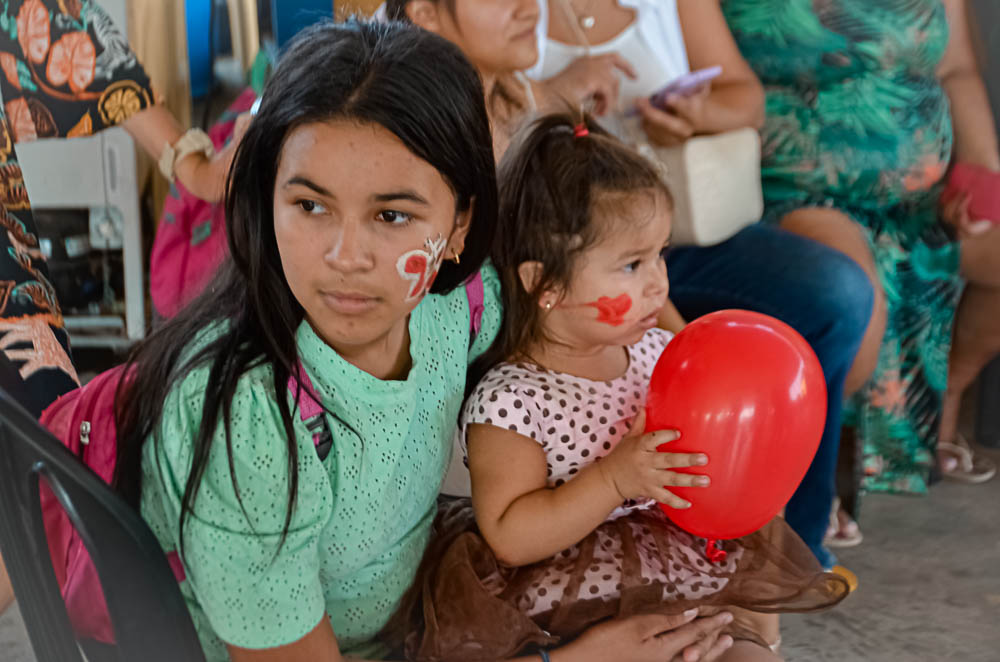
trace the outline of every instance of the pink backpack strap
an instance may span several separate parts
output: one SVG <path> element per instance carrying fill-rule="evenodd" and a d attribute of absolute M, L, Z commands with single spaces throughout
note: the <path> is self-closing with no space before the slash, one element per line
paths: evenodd
<path fill-rule="evenodd" d="M 465 288 L 469 304 L 470 314 L 470 334 L 473 339 L 477 336 L 481 328 L 482 322 L 482 317 L 485 307 L 485 297 L 484 284 L 481 276 L 481 272 L 478 271 L 465 281 Z"/>
<path fill-rule="evenodd" d="M 177 551 L 172 551 L 166 554 L 168 563 L 172 571 L 177 582 L 180 583 L 186 579 L 186 572 L 179 555 Z"/>
<path fill-rule="evenodd" d="M 288 383 L 288 388 L 294 396 L 300 392 L 299 386 L 303 397 L 299 397 L 298 405 L 301 419 L 313 434 L 314 445 L 321 461 L 325 459 L 332 445 L 332 434 L 329 429 L 324 414 L 324 410 L 315 391 L 309 376 L 300 360 L 297 365 L 301 381 L 297 380 L 295 375 L 290 376 Z"/>

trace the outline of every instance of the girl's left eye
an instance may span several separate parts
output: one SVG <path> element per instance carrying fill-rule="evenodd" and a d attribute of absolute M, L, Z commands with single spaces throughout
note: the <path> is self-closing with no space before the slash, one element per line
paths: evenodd
<path fill-rule="evenodd" d="M 639 268 L 641 264 L 641 260 L 637 260 L 630 263 L 625 266 L 625 270 L 627 273 L 631 273 L 635 271 Z"/>
<path fill-rule="evenodd" d="M 406 213 L 394 210 L 382 210 L 377 216 L 378 219 L 386 223 L 393 225 L 405 225 L 411 221 L 412 217 Z"/>

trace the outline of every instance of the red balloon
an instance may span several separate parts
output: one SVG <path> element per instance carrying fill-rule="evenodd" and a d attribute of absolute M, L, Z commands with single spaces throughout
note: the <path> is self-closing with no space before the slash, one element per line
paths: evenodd
<path fill-rule="evenodd" d="M 696 535 L 712 539 L 737 538 L 760 529 L 783 508 L 803 478 L 818 448 L 826 416 L 826 383 L 821 367 L 809 344 L 793 328 L 770 316 L 743 310 L 724 310 L 704 316 L 686 326 L 666 347 L 652 374 L 646 408 L 646 431 L 677 429 L 682 437 L 659 447 L 660 452 L 701 452 L 709 457 L 708 465 L 679 471 L 709 475 L 712 482 L 708 488 L 667 488 L 693 505 L 686 510 L 660 506 L 675 524 Z"/>

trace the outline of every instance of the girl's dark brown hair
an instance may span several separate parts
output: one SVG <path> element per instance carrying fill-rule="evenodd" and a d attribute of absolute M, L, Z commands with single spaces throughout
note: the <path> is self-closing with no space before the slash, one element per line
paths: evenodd
<path fill-rule="evenodd" d="M 553 114 L 539 118 L 520 133 L 501 161 L 498 172 L 499 194 L 498 224 L 491 255 L 502 281 L 504 320 L 499 336 L 493 346 L 475 366 L 474 376 L 479 376 L 498 362 L 521 356 L 523 351 L 543 340 L 539 298 L 547 289 L 567 289 L 579 257 L 609 232 L 622 229 L 625 225 L 609 228 L 595 222 L 594 208 L 608 194 L 648 191 L 660 192 L 672 208 L 673 200 L 657 165 L 604 131 L 589 115 L 581 119 L 569 114 Z M 538 262 L 541 266 L 536 282 L 529 292 L 520 278 L 519 266 L 526 262 Z"/>

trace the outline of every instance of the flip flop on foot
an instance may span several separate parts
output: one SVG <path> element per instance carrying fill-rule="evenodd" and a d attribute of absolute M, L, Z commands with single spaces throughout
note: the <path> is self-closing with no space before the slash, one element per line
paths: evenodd
<path fill-rule="evenodd" d="M 857 522 L 844 510 L 840 508 L 840 501 L 838 497 L 834 502 L 830 517 L 830 522 L 823 543 L 830 548 L 846 548 L 858 546 L 863 540 L 863 535 Z"/>
<path fill-rule="evenodd" d="M 940 467 L 943 475 L 949 479 L 970 484 L 977 484 L 987 482 L 997 474 L 997 466 L 994 461 L 980 454 L 976 454 L 967 440 L 961 435 L 957 435 L 952 443 L 944 442 L 938 442 L 938 452 Z"/>

